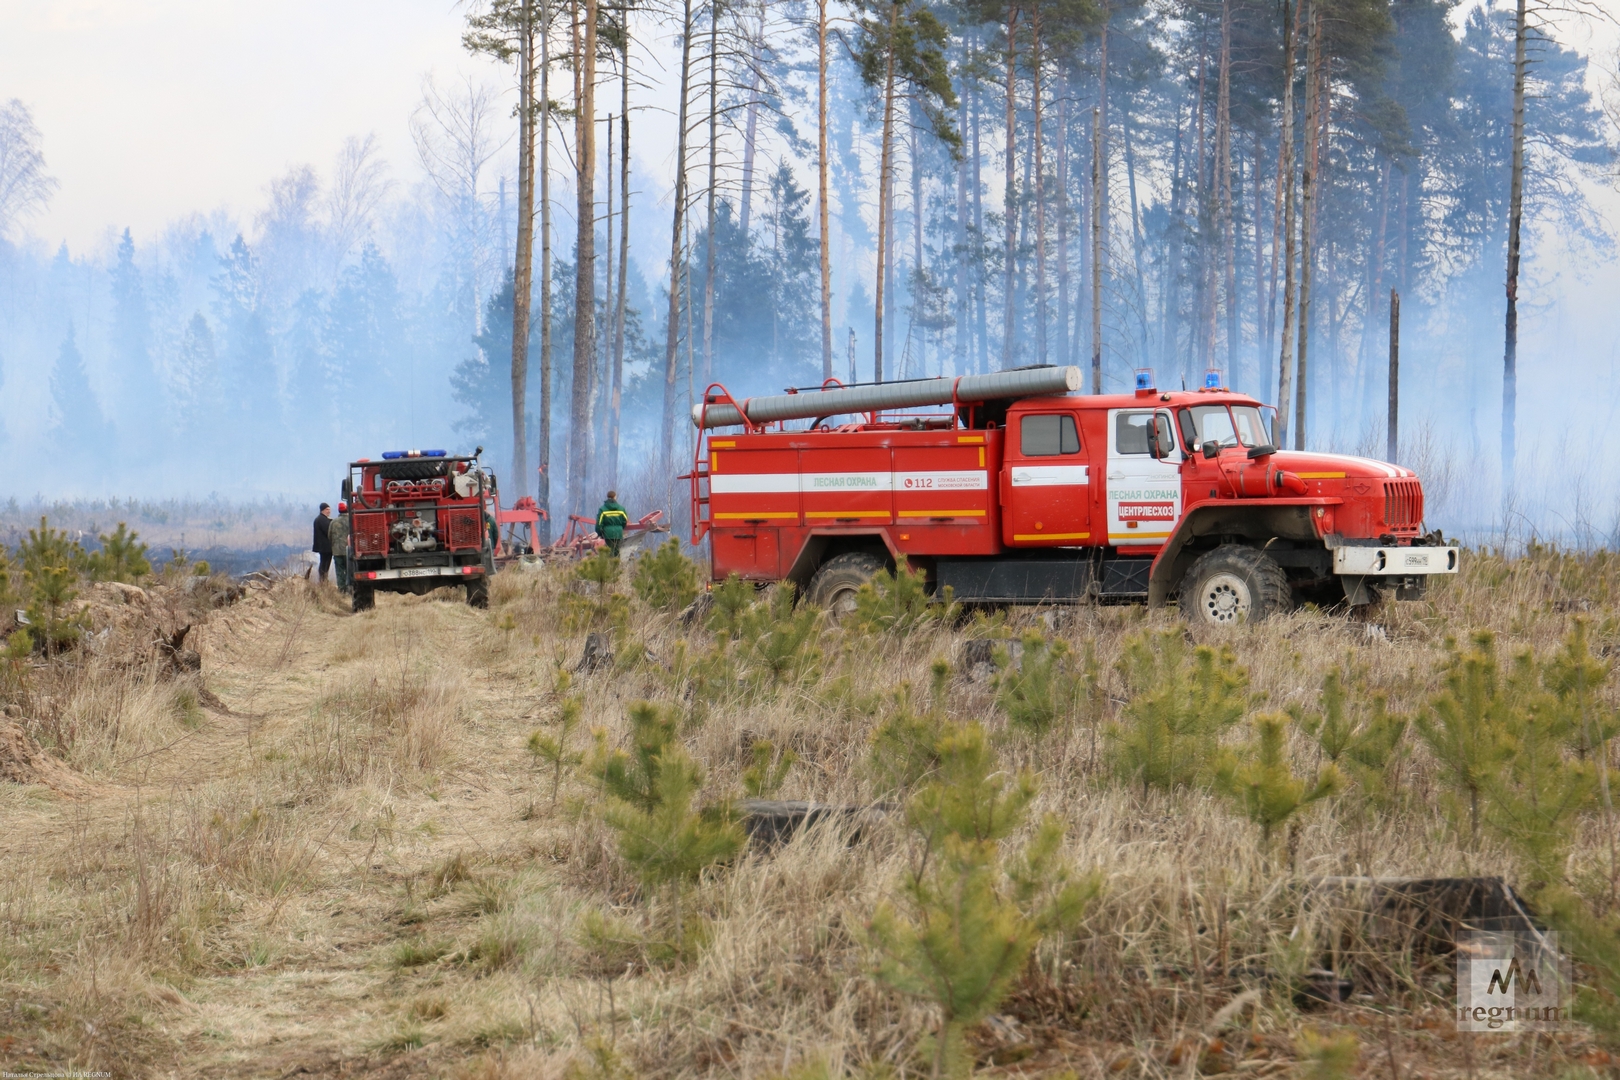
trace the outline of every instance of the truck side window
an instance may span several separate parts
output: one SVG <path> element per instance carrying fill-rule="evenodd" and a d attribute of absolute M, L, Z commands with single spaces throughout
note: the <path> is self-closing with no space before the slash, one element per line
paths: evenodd
<path fill-rule="evenodd" d="M 1121 413 L 1116 417 L 1115 430 L 1115 453 L 1122 455 L 1148 455 L 1150 451 L 1148 438 L 1149 424 L 1155 424 L 1157 431 L 1157 438 L 1166 455 L 1175 451 L 1175 441 L 1168 414 L 1162 412 L 1158 413 L 1141 412 L 1137 413 Z"/>
<path fill-rule="evenodd" d="M 1049 456 L 1075 454 L 1081 450 L 1074 416 L 1067 414 L 1049 414 L 1045 415 L 1026 415 L 1021 422 L 1021 451 L 1024 456 Z"/>

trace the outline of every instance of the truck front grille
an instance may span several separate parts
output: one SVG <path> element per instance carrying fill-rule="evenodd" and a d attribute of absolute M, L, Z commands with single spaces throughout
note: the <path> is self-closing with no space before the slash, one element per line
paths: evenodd
<path fill-rule="evenodd" d="M 1423 519 L 1423 497 L 1420 481 L 1413 479 L 1385 481 L 1385 523 L 1390 526 L 1416 526 L 1421 524 Z"/>

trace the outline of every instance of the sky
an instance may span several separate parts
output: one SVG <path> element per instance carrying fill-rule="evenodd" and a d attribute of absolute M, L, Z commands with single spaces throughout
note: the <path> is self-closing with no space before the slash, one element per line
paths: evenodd
<path fill-rule="evenodd" d="M 427 72 L 443 80 L 465 72 L 495 78 L 491 62 L 467 55 L 459 43 L 465 12 L 451 0 L 281 0 L 275 4 L 219 0 L 0 0 L 0 99 L 19 98 L 29 105 L 42 132 L 48 169 L 62 184 L 46 213 L 28 222 L 32 234 L 80 253 L 100 243 L 110 227 L 131 227 L 137 235 L 153 235 L 176 217 L 223 207 L 242 215 L 262 206 L 268 181 L 296 164 L 328 165 L 347 136 L 375 132 L 396 172 L 415 159 L 407 126 Z"/>

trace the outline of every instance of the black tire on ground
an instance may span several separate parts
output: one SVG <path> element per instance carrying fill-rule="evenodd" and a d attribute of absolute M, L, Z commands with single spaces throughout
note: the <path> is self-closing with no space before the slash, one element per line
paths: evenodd
<path fill-rule="evenodd" d="M 466 598 L 469 605 L 475 608 L 487 608 L 489 603 L 489 586 L 487 577 L 480 577 L 466 582 Z"/>
<path fill-rule="evenodd" d="M 1214 628 L 1222 628 L 1260 620 L 1291 609 L 1293 602 L 1290 585 L 1281 567 L 1260 549 L 1229 543 L 1204 554 L 1188 570 L 1182 581 L 1178 601 L 1183 616 L 1193 623 Z"/>
<path fill-rule="evenodd" d="M 374 605 L 374 589 L 368 586 L 355 585 L 352 594 L 352 612 L 357 613 L 372 609 Z"/>
<path fill-rule="evenodd" d="M 835 621 L 854 611 L 856 594 L 861 586 L 869 582 L 886 567 L 884 561 L 873 554 L 862 552 L 849 552 L 835 557 L 822 565 L 811 579 L 807 596 L 811 602 L 826 609 Z"/>

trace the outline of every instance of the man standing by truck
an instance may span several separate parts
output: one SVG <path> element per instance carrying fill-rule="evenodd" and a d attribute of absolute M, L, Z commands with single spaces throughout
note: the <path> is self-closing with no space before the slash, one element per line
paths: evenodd
<path fill-rule="evenodd" d="M 332 547 L 329 534 L 331 523 L 331 511 L 329 503 L 321 502 L 319 512 L 313 523 L 313 533 L 312 552 L 319 556 L 318 575 L 320 583 L 325 583 L 332 563 Z"/>
<path fill-rule="evenodd" d="M 606 543 L 608 550 L 612 557 L 619 558 L 620 548 L 628 520 L 628 516 L 624 507 L 616 501 L 616 492 L 610 490 L 596 517 L 596 532 Z"/>
<path fill-rule="evenodd" d="M 338 506 L 338 515 L 329 523 L 328 534 L 329 545 L 332 550 L 336 581 L 340 593 L 347 594 L 351 591 L 352 580 L 349 567 L 348 548 L 349 523 L 346 503 L 340 502 Z"/>

